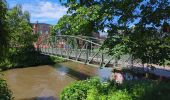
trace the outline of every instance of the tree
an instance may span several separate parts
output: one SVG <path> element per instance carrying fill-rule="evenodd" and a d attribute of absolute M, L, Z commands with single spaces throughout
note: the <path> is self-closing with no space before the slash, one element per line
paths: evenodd
<path fill-rule="evenodd" d="M 1 9 L 0 18 L 0 51 L 1 49 L 0 54 L 0 62 L 3 61 L 5 60 L 3 59 L 7 56 L 6 55 L 8 48 L 7 49 L 8 45 L 9 35 L 8 26 L 6 18 L 7 10 L 6 1 L 4 0 L 0 0 L 0 11 Z M 1 79 L 1 77 L 0 78 L 0 98 L 5 100 L 9 100 L 12 99 L 12 94 L 10 90 L 9 90 L 7 85 L 5 81 Z M 0 75 L 1 76 L 1 73 Z"/>
<path fill-rule="evenodd" d="M 142 63 L 164 64 L 165 60 L 166 59 L 170 59 L 169 53 L 170 48 L 170 44 L 164 40 L 168 38 L 169 38 L 169 32 L 163 32 L 160 30 L 164 25 L 164 24 L 169 22 L 170 20 L 170 16 L 169 12 L 170 6 L 169 7 L 170 2 L 166 0 L 159 1 L 159 0 L 150 1 L 146 1 L 140 0 L 140 2 L 132 3 L 133 0 L 132 1 L 130 0 L 131 1 L 118 2 L 116 2 L 120 4 L 115 4 L 116 11 L 112 13 L 110 12 L 114 17 L 116 13 L 119 17 L 116 22 L 118 23 L 109 23 L 109 38 L 111 39 L 107 39 L 106 43 L 107 46 L 107 44 L 112 45 L 110 44 L 115 45 L 110 48 L 111 52 L 115 53 L 116 51 L 112 50 L 118 45 L 122 45 L 124 50 L 123 53 L 128 53 L 132 54 L 133 57 L 137 59 L 138 58 L 142 60 Z M 119 37 L 118 41 L 114 41 L 110 38 L 114 38 L 113 35 L 115 35 Z M 134 23 L 135 28 L 134 26 L 133 30 L 132 27 L 130 29 L 130 25 Z M 123 34 L 120 34 L 119 30 L 123 30 Z M 118 49 L 118 51 L 123 49 L 121 48 L 122 49 Z M 108 43 L 109 40 L 111 44 Z"/>
<path fill-rule="evenodd" d="M 0 18 L 0 51 L 1 49 L 0 56 L 0 60 L 1 62 L 4 58 L 5 54 L 7 51 L 8 42 L 9 38 L 9 34 L 7 22 L 6 17 L 7 9 L 6 5 L 6 1 L 4 0 L 0 0 L 0 11 L 1 9 Z"/>
<path fill-rule="evenodd" d="M 58 24 L 53 27 L 52 32 L 53 33 L 61 33 L 67 35 L 71 34 L 72 32 L 71 27 L 72 29 L 71 23 L 72 25 L 71 20 L 72 20 L 71 16 L 67 15 L 65 15 L 61 18 L 60 19 L 58 22 Z"/>
<path fill-rule="evenodd" d="M 21 5 L 18 5 L 13 8 L 7 11 L 7 15 L 6 18 L 9 28 L 8 27 L 9 35 L 10 40 L 8 40 L 9 46 L 9 51 L 5 54 L 7 55 L 4 59 L 4 60 L 0 65 L 2 69 L 5 69 L 9 67 L 23 66 L 28 63 L 32 55 L 34 50 L 33 45 L 34 40 L 36 40 L 36 37 L 32 34 L 32 30 L 30 22 L 30 16 L 28 12 L 27 11 L 23 12 L 22 9 Z"/>
<path fill-rule="evenodd" d="M 10 37 L 11 35 L 10 44 L 11 48 L 18 47 L 25 47 L 31 45 L 32 45 L 33 41 L 33 40 L 32 36 L 33 38 L 32 30 L 30 22 L 30 16 L 28 12 L 27 11 L 23 12 L 22 9 L 21 5 L 18 5 L 16 6 L 12 9 L 8 11 L 8 14 L 7 18 L 8 23 L 10 23 L 9 27 L 10 25 L 9 31 L 10 29 Z"/>
<path fill-rule="evenodd" d="M 125 54 L 131 54 L 134 59 L 141 59 L 143 63 L 165 64 L 165 59 L 170 61 L 170 32 L 164 32 L 160 30 L 166 25 L 166 26 L 170 27 L 170 0 L 138 0 L 134 2 L 134 0 L 81 0 L 77 2 L 77 0 L 68 0 L 68 2 L 64 3 L 69 9 L 68 10 L 69 16 L 74 18 L 70 20 L 69 19 L 69 23 L 73 23 L 72 27 L 64 30 L 66 31 L 68 30 L 73 31 L 75 27 L 79 25 L 84 27 L 76 28 L 76 32 L 86 32 L 81 30 L 84 28 L 92 31 L 104 31 L 104 29 L 108 29 L 108 38 L 105 42 L 104 47 L 109 48 L 109 53 L 118 57 Z M 87 26 L 91 26 L 91 29 L 85 27 Z M 97 4 L 99 6 L 97 10 L 96 9 Z M 94 19 L 92 18 L 93 14 L 95 17 Z M 87 21 L 84 25 L 83 23 Z"/>
<path fill-rule="evenodd" d="M 58 32 L 64 34 L 71 35 L 69 34 L 75 35 L 79 35 L 92 36 L 92 32 L 99 32 L 100 28 L 99 30 L 100 27 L 98 27 L 100 23 L 101 26 L 102 22 L 101 17 L 102 17 L 102 13 L 99 12 L 101 9 L 100 5 L 96 4 L 96 5 L 88 7 L 89 8 L 82 6 L 84 7 L 78 7 L 80 8 L 76 10 L 76 12 L 71 15 L 67 14 L 69 15 L 64 15 L 58 22 L 54 27 L 54 31 L 55 29 L 57 33 Z M 76 4 L 75 5 L 76 7 Z"/>

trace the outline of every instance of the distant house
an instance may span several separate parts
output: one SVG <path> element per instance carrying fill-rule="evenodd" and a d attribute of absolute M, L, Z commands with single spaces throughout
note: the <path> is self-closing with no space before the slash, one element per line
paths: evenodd
<path fill-rule="evenodd" d="M 35 22 L 37 23 L 32 23 L 33 33 L 36 34 L 36 33 L 41 34 L 50 34 L 50 30 L 51 26 L 50 24 L 42 23 L 41 23 Z"/>
<path fill-rule="evenodd" d="M 34 47 L 37 48 L 39 46 L 48 47 L 48 45 L 41 45 L 42 41 L 47 38 L 50 33 L 50 29 L 52 25 L 44 23 L 40 23 L 36 22 L 37 23 L 32 23 L 32 29 L 34 34 L 39 34 L 39 36 L 37 40 L 34 44 Z"/>

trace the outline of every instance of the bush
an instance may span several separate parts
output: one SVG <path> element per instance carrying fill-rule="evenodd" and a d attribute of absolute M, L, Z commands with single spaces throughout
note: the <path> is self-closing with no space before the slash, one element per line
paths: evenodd
<path fill-rule="evenodd" d="M 132 100 L 132 98 L 126 90 L 118 90 L 108 95 L 108 100 Z"/>
<path fill-rule="evenodd" d="M 170 94 L 169 96 L 170 90 L 170 86 L 169 88 L 170 83 L 161 82 L 145 80 L 132 81 L 128 81 L 121 85 L 117 85 L 111 82 L 99 82 L 101 81 L 97 78 L 93 78 L 91 79 L 85 80 L 76 82 L 64 89 L 60 96 L 60 99 L 63 100 L 169 100 L 170 98 Z"/>
<path fill-rule="evenodd" d="M 0 69 L 5 70 L 11 68 L 25 67 L 32 66 L 40 65 L 49 64 L 53 64 L 57 62 L 60 62 L 65 61 L 61 58 L 57 57 L 53 57 L 45 55 L 40 54 L 38 51 L 37 52 L 33 46 L 28 46 L 30 47 L 16 48 L 10 49 L 9 52 L 8 57 L 3 60 L 3 62 L 0 62 Z"/>
<path fill-rule="evenodd" d="M 79 81 L 75 83 L 68 87 L 66 87 L 60 96 L 60 99 L 63 100 L 85 100 L 87 97 L 87 93 L 91 88 L 92 90 L 95 85 L 96 87 L 100 85 L 100 83 L 99 79 L 94 78 L 94 79 L 85 80 L 83 81 Z"/>
<path fill-rule="evenodd" d="M 14 99 L 12 97 L 12 93 L 8 88 L 6 82 L 4 80 L 0 79 L 0 100 L 9 100 Z"/>

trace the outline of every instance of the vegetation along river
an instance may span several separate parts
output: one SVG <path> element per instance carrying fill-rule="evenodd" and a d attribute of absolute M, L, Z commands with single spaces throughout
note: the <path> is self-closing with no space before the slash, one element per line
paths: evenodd
<path fill-rule="evenodd" d="M 77 80 L 82 80 L 88 78 L 92 76 L 98 76 L 103 80 L 107 78 L 111 73 L 111 68 L 106 68 L 102 69 L 95 67 L 90 66 L 78 63 L 67 61 L 69 62 L 65 62 L 53 65 L 45 65 L 33 67 L 23 68 L 13 69 L 5 71 L 3 73 L 9 87 L 12 91 L 15 98 L 15 100 L 35 100 L 33 99 L 40 100 L 59 100 L 59 96 L 64 87 L 68 86 L 68 85 Z"/>

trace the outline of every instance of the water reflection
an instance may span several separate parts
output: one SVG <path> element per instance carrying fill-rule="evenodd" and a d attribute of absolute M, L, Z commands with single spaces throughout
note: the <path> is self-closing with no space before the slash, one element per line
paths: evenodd
<path fill-rule="evenodd" d="M 98 68 L 97 73 L 101 80 L 103 81 L 108 80 L 108 79 L 112 72 L 111 73 L 112 69 L 113 68 L 104 68 L 102 69 Z"/>
<path fill-rule="evenodd" d="M 69 76 L 75 79 L 76 80 L 81 80 L 89 78 L 91 75 L 88 75 L 88 73 L 80 72 L 82 71 L 78 69 L 78 70 L 74 68 L 71 68 L 71 67 L 59 64 L 56 64 L 54 67 L 58 73 L 59 73 L 61 77 L 59 77 L 63 79 L 65 76 Z"/>

